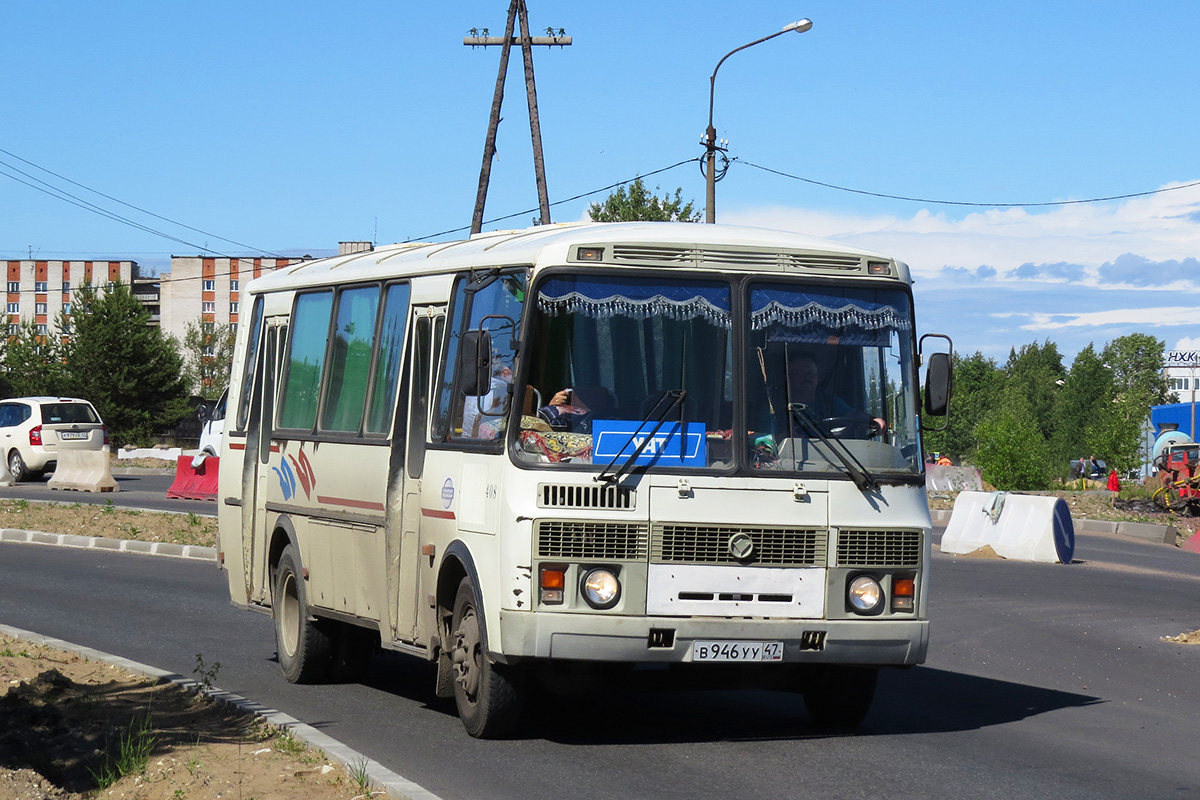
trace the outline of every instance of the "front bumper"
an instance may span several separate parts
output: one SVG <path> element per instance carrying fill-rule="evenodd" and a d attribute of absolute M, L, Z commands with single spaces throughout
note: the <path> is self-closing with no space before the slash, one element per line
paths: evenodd
<path fill-rule="evenodd" d="M 803 620 L 643 617 L 628 617 L 501 610 L 499 648 L 492 653 L 500 661 L 534 658 L 635 663 L 682 663 L 691 661 L 692 643 L 697 640 L 783 641 L 785 663 L 833 663 L 888 666 L 908 666 L 923 663 L 928 649 L 929 620 Z M 671 646 L 660 646 L 668 639 Z"/>

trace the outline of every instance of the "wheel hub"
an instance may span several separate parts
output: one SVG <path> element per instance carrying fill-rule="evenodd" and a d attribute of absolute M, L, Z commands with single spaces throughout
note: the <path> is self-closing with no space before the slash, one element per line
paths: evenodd
<path fill-rule="evenodd" d="M 463 689 L 468 699 L 474 702 L 479 686 L 479 666 L 477 662 L 479 657 L 480 641 L 478 621 L 472 609 L 467 609 L 455 633 L 455 641 L 451 656 L 456 681 Z"/>

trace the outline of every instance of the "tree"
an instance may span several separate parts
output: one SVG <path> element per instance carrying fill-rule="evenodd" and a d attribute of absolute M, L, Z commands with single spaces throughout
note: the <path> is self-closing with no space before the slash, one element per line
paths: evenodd
<path fill-rule="evenodd" d="M 1070 460 L 1074 458 L 1085 458 L 1106 451 L 1102 443 L 1090 439 L 1088 435 L 1097 421 L 1110 407 L 1114 396 L 1113 375 L 1090 343 L 1076 357 L 1058 391 L 1055 406 L 1056 423 L 1052 440 L 1052 449 L 1059 471 L 1065 478 Z"/>
<path fill-rule="evenodd" d="M 996 402 L 1004 384 L 1004 373 L 999 370 L 994 360 L 984 357 L 979 351 L 965 358 L 956 353 L 952 357 L 953 385 L 946 431 L 927 434 L 924 442 L 928 451 L 946 453 L 956 461 L 973 455 L 977 447 L 976 428 Z"/>
<path fill-rule="evenodd" d="M 217 399 L 227 386 L 229 381 L 235 335 L 224 328 L 217 330 L 213 323 L 199 320 L 188 323 L 182 345 L 184 361 L 184 380 L 191 393 L 210 399 Z"/>
<path fill-rule="evenodd" d="M 588 213 L 592 221 L 601 222 L 640 221 L 667 221 L 700 222 L 701 214 L 694 210 L 693 202 L 682 203 L 681 189 L 677 188 L 673 199 L 668 192 L 660 199 L 647 190 L 640 176 L 628 185 L 628 192 L 625 186 L 618 187 L 602 204 L 590 204 Z"/>
<path fill-rule="evenodd" d="M 1146 334 L 1134 333 L 1112 340 L 1102 351 L 1103 363 L 1111 372 L 1114 389 L 1111 398 L 1089 430 L 1089 439 L 1108 464 L 1122 473 L 1135 469 L 1142 460 L 1140 450 L 1142 429 L 1149 416 L 1151 405 L 1165 403 L 1170 397 L 1167 381 L 1161 371 L 1164 343 Z"/>
<path fill-rule="evenodd" d="M 1049 448 L 1033 416 L 1032 408 L 1022 388 L 1017 385 L 1009 385 L 1005 390 L 996 408 L 977 428 L 978 446 L 976 460 L 984 480 L 1001 490 L 1027 491 L 1044 489 L 1049 482 L 1051 471 Z"/>
<path fill-rule="evenodd" d="M 187 392 L 182 376 L 182 360 L 172 339 L 164 337 L 159 328 L 147 326 L 148 313 L 124 284 L 117 282 L 101 296 L 90 284 L 79 289 L 73 305 L 73 334 L 67 348 L 67 373 L 72 392 L 92 402 L 108 425 L 115 446 L 130 442 L 147 443 L 155 433 L 171 427 L 188 413 Z"/>
<path fill-rule="evenodd" d="M 1010 356 L 1005 368 L 1010 385 L 1017 387 L 1027 398 L 1033 418 L 1044 440 L 1049 442 L 1053 437 L 1056 421 L 1054 410 L 1059 382 L 1065 378 L 1066 372 L 1056 345 L 1047 340 L 1044 344 L 1032 343 L 1010 352 Z"/>
<path fill-rule="evenodd" d="M 3 355 L 4 396 L 62 395 L 67 389 L 61 342 L 61 336 L 39 333 L 33 321 L 22 322 L 16 334 L 8 338 Z"/>

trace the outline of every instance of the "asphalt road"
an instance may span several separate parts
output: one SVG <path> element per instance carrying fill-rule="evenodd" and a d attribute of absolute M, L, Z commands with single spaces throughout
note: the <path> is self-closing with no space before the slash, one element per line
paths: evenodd
<path fill-rule="evenodd" d="M 0 499 L 18 498 L 63 503 L 105 504 L 110 502 L 119 507 L 128 507 L 164 511 L 187 512 L 215 516 L 217 512 L 216 501 L 204 501 L 168 499 L 166 494 L 174 479 L 173 473 L 164 469 L 160 475 L 148 470 L 140 470 L 133 474 L 127 474 L 123 471 L 114 474 L 120 491 L 114 492 L 86 492 L 49 489 L 47 477 L 36 481 L 25 481 L 9 487 L 0 487 Z"/>
<path fill-rule="evenodd" d="M 0 543 L 0 621 L 192 676 L 199 653 L 207 666 L 221 662 L 215 684 L 306 721 L 444 798 L 558 798 L 580 794 L 628 798 L 1021 798 L 1200 798 L 1200 647 L 1166 644 L 1160 638 L 1200 628 L 1200 554 L 1103 535 L 1079 535 L 1072 566 L 935 556 L 930 660 L 924 667 L 884 673 L 874 710 L 854 734 L 831 735 L 809 725 L 799 696 L 761 691 L 658 692 L 636 687 L 548 703 L 526 738 L 495 742 L 469 739 L 448 704 L 432 697 L 432 671 L 423 662 L 392 654 L 377 658 L 367 683 L 298 687 L 285 683 L 275 662 L 270 619 L 229 607 L 223 577 L 210 563 Z"/>

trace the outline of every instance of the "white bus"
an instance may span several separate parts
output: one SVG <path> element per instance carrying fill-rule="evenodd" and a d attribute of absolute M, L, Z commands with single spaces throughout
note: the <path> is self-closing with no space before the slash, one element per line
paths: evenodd
<path fill-rule="evenodd" d="M 293 683 L 356 679 L 379 646 L 437 662 L 435 693 L 453 698 L 469 734 L 489 738 L 511 732 L 529 695 L 551 684 L 635 665 L 700 674 L 718 686 L 749 679 L 803 693 L 807 711 L 818 724 L 855 725 L 870 709 L 879 667 L 922 664 L 927 652 L 930 532 L 921 442 L 922 416 L 945 414 L 949 393 L 949 353 L 928 354 L 923 402 L 908 268 L 891 258 L 823 240 L 774 231 L 679 222 L 542 226 L 448 243 L 392 246 L 289 266 L 249 283 L 237 340 L 220 468 L 220 558 L 235 605 L 273 615 L 280 666 Z"/>

